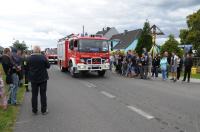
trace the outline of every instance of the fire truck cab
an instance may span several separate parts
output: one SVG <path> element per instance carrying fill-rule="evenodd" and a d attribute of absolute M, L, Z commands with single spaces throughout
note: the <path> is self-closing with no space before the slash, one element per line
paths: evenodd
<path fill-rule="evenodd" d="M 92 71 L 97 72 L 99 76 L 104 76 L 104 75 L 107 69 L 108 71 L 110 67 L 109 60 L 109 47 L 108 40 L 105 38 L 98 36 L 93 35 L 89 36 L 81 36 L 72 34 L 68 36 L 59 40 L 58 43 L 57 47 L 58 53 L 58 64 L 62 72 L 63 71 L 68 70 L 73 77 L 77 77 L 81 74 L 80 73 L 84 74 L 84 73 Z"/>

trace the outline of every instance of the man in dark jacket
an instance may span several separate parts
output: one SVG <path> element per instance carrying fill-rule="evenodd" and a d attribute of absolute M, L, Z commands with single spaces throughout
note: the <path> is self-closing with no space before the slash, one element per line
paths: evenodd
<path fill-rule="evenodd" d="M 148 71 L 148 56 L 145 56 L 145 54 L 142 54 L 142 57 L 140 59 L 140 75 L 141 79 L 147 79 Z"/>
<path fill-rule="evenodd" d="M 19 86 L 22 86 L 23 75 L 22 68 L 22 60 L 21 55 L 22 51 L 18 49 L 12 48 L 12 54 L 11 58 L 14 64 L 18 67 L 17 74 L 19 79 L 18 84 L 19 82 Z"/>
<path fill-rule="evenodd" d="M 153 60 L 153 64 L 151 65 L 153 65 L 153 69 L 152 76 L 153 78 L 157 78 L 158 76 L 159 69 L 160 63 L 160 58 L 157 54 Z"/>
<path fill-rule="evenodd" d="M 29 81 L 31 82 L 32 92 L 32 112 L 35 114 L 37 114 L 38 110 L 38 105 L 37 107 L 38 101 L 38 93 L 40 90 L 41 104 L 41 111 L 43 115 L 47 114 L 48 113 L 47 106 L 47 99 L 46 95 L 47 85 L 47 80 L 49 79 L 47 69 L 50 68 L 50 65 L 46 57 L 45 56 L 41 54 L 41 50 L 39 46 L 34 46 L 33 50 L 33 54 L 28 58 L 28 63 L 27 61 L 29 72 Z"/>
<path fill-rule="evenodd" d="M 188 80 L 187 80 L 189 84 L 190 80 L 191 69 L 193 65 L 193 63 L 192 56 L 189 54 L 188 53 L 184 63 L 185 69 L 184 73 L 184 77 L 182 81 L 186 81 L 186 77 L 188 74 Z"/>
<path fill-rule="evenodd" d="M 28 54 L 26 50 L 23 55 L 23 65 L 22 63 L 24 77 L 24 85 L 26 89 L 26 92 L 29 92 L 28 83 L 29 83 L 28 76 L 28 67 L 27 63 L 29 55 Z"/>
<path fill-rule="evenodd" d="M 143 79 L 147 79 L 148 73 L 148 65 L 149 59 L 148 52 L 147 54 L 143 54 L 144 58 L 144 61 L 142 58 L 142 66 L 144 70 L 144 74 Z"/>
<path fill-rule="evenodd" d="M 5 48 L 4 51 L 4 55 L 2 57 L 2 63 L 3 69 L 6 75 L 6 76 L 12 72 L 12 66 L 13 68 L 11 61 L 11 52 L 9 48 Z"/>

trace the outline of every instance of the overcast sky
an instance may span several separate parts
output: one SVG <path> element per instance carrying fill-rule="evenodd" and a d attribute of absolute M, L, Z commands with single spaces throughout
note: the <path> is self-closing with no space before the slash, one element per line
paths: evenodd
<path fill-rule="evenodd" d="M 50 47 L 56 47 L 56 43 L 58 39 L 68 34 L 73 33 L 82 33 L 82 25 L 86 25 L 85 26 L 86 31 L 90 34 L 96 33 L 99 30 L 106 26 L 115 27 L 117 28 L 119 32 L 123 32 L 125 29 L 130 30 L 138 29 L 143 27 L 144 22 L 148 19 L 151 24 L 155 24 L 160 27 L 166 35 L 161 37 L 157 41 L 158 43 L 162 43 L 170 33 L 174 34 L 177 38 L 179 34 L 179 29 L 186 28 L 186 16 L 200 9 L 200 0 L 131 0 L 0 0 L 0 45 L 6 47 L 11 45 L 14 40 L 24 40 L 28 46 L 35 45 L 39 45 L 43 48 Z"/>

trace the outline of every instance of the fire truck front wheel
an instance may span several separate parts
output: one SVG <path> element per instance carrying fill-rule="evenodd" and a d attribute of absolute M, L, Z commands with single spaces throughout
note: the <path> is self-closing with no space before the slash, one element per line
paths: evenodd
<path fill-rule="evenodd" d="M 71 76 L 77 78 L 79 77 L 79 74 L 74 72 L 76 71 L 75 70 L 73 66 L 72 62 L 69 62 L 69 67 L 68 71 L 69 71 Z"/>
<path fill-rule="evenodd" d="M 66 70 L 67 69 L 61 66 L 60 68 L 61 72 L 65 72 Z"/>
<path fill-rule="evenodd" d="M 104 70 L 102 71 L 98 71 L 98 76 L 103 77 L 104 76 L 106 71 Z"/>

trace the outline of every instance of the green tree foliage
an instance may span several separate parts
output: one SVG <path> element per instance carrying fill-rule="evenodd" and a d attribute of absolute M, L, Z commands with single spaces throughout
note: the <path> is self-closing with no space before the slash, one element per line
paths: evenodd
<path fill-rule="evenodd" d="M 152 46 L 152 37 L 150 31 L 150 26 L 149 22 L 145 22 L 144 25 L 143 30 L 141 36 L 138 41 L 138 43 L 135 50 L 136 50 L 136 51 L 140 56 L 142 53 L 142 49 L 145 48 L 146 48 L 148 52 L 151 48 Z"/>
<path fill-rule="evenodd" d="M 22 50 L 23 51 L 28 49 L 28 48 L 25 42 L 23 40 L 20 44 L 19 40 L 17 40 L 13 43 L 12 47 L 17 49 L 18 50 Z"/>
<path fill-rule="evenodd" d="M 163 54 L 166 50 L 169 54 L 170 53 L 174 52 L 178 54 L 176 55 L 182 56 L 183 54 L 183 50 L 182 52 L 181 48 L 178 47 L 179 43 L 174 37 L 174 35 L 169 35 L 169 39 L 161 46 L 161 54 Z"/>
<path fill-rule="evenodd" d="M 186 44 L 190 44 L 190 42 L 188 42 L 187 37 L 189 32 L 188 29 L 181 29 L 180 31 L 180 35 L 179 36 L 181 39 L 181 43 L 182 45 Z"/>
<path fill-rule="evenodd" d="M 196 54 L 199 54 L 200 56 L 200 11 L 199 9 L 198 11 L 188 16 L 187 17 L 187 21 L 188 29 L 184 29 L 180 30 L 180 34 L 181 42 L 182 44 L 187 43 L 191 43 L 193 45 L 193 49 L 197 50 L 197 52 L 199 52 L 199 53 Z"/>

